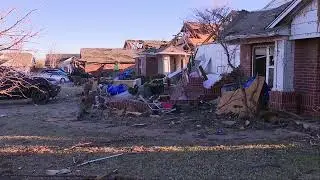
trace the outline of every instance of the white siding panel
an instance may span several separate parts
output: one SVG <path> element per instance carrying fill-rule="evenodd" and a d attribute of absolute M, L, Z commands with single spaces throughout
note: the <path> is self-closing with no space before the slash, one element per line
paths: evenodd
<path fill-rule="evenodd" d="M 311 22 L 307 22 L 299 24 L 296 24 L 292 25 L 291 30 L 291 34 L 294 35 L 299 35 L 313 33 L 318 32 L 318 23 L 317 21 L 313 21 Z"/>
<path fill-rule="evenodd" d="M 292 24 L 299 24 L 309 21 L 316 21 L 318 20 L 317 13 L 317 9 L 313 9 L 315 10 L 305 12 L 305 13 L 300 14 L 293 19 Z"/>
<path fill-rule="evenodd" d="M 291 35 L 290 39 L 303 38 L 317 37 L 319 34 L 319 26 L 318 7 L 318 0 L 313 0 L 313 1 L 299 12 L 293 19 L 291 25 Z"/>
<path fill-rule="evenodd" d="M 206 45 L 203 45 L 198 48 L 197 54 L 195 60 L 200 61 L 204 64 L 208 64 L 207 68 L 205 69 L 207 73 L 220 74 L 224 73 L 231 72 L 232 69 L 228 66 L 227 56 L 224 50 L 220 44 L 210 44 Z M 240 46 L 236 45 L 233 45 L 228 48 L 230 52 L 235 52 L 229 54 L 233 54 L 232 60 L 232 64 L 236 67 L 240 65 Z M 210 63 L 208 61 L 211 59 Z M 204 62 L 206 61 L 207 63 Z"/>
<path fill-rule="evenodd" d="M 293 58 L 294 50 L 294 46 L 293 41 L 283 40 L 278 40 L 277 42 L 276 40 L 275 51 L 275 61 L 276 65 L 275 78 L 275 85 L 274 90 L 289 92 L 294 90 L 293 89 L 294 61 L 293 62 L 294 56 Z"/>
<path fill-rule="evenodd" d="M 280 6 L 293 0 L 273 0 L 263 9 L 272 9 Z"/>

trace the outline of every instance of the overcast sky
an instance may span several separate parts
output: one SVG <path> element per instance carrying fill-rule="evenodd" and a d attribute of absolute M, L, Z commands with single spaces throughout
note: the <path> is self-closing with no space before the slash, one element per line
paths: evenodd
<path fill-rule="evenodd" d="M 198 8 L 213 7 L 226 4 L 235 9 L 241 9 L 254 10 L 261 9 L 271 0 L 163 0 L 159 1 L 153 0 L 84 0 L 82 1 L 76 0 L 1 0 L 1 11 L 13 8 L 17 9 L 17 15 L 21 16 L 25 13 L 33 9 L 38 9 L 30 18 L 29 24 L 32 25 L 32 29 L 37 30 L 41 30 L 40 36 L 27 45 L 37 52 L 37 56 L 42 56 L 50 51 L 58 53 L 79 53 L 80 48 L 89 47 L 105 47 L 109 48 L 118 47 L 122 47 L 126 39 L 145 39 L 168 40 L 180 30 L 183 21 L 192 18 L 192 9 Z"/>

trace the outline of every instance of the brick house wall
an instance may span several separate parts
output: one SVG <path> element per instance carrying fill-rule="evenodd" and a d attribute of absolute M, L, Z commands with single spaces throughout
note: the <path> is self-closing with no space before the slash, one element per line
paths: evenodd
<path fill-rule="evenodd" d="M 299 98 L 299 104 L 301 104 L 300 111 L 304 114 L 309 114 L 313 115 L 318 116 L 320 115 L 320 59 L 320 38 L 312 38 L 314 39 L 295 40 L 295 50 L 294 73 L 295 71 L 294 78 L 294 88 L 296 93 Z"/>
<path fill-rule="evenodd" d="M 270 92 L 269 107 L 272 109 L 289 111 L 290 112 L 296 113 L 300 113 L 299 110 L 300 108 L 298 103 L 297 103 L 299 100 L 297 94 L 294 92 L 286 92 L 276 91 L 272 91 Z"/>
<path fill-rule="evenodd" d="M 271 91 L 269 103 L 269 107 L 275 109 L 284 110 L 296 113 L 316 116 L 320 116 L 320 38 L 315 38 L 311 39 L 295 40 L 294 59 L 294 92 Z M 252 50 L 254 46 L 263 44 L 259 43 L 257 44 L 241 44 L 240 49 L 241 49 L 240 58 L 241 63 L 240 67 L 246 76 L 252 76 Z"/>
<path fill-rule="evenodd" d="M 241 44 L 240 47 L 240 67 L 243 72 L 245 76 L 251 76 L 252 74 L 252 45 L 250 44 Z"/>

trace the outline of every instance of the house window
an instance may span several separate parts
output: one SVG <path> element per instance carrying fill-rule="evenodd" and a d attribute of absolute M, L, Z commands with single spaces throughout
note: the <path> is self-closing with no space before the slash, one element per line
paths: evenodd
<path fill-rule="evenodd" d="M 273 88 L 275 83 L 274 82 L 275 73 L 275 69 L 274 46 L 265 46 L 263 47 L 255 47 L 253 53 L 254 51 L 253 58 L 253 75 L 257 75 L 262 76 L 266 78 L 266 81 L 270 88 Z"/>

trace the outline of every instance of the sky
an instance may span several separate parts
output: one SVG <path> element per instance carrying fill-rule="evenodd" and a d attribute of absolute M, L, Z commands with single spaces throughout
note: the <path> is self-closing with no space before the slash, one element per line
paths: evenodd
<path fill-rule="evenodd" d="M 34 31 L 40 31 L 39 35 L 26 45 L 27 48 L 33 50 L 36 56 L 41 58 L 48 53 L 80 53 L 80 48 L 121 48 L 126 39 L 135 39 L 170 40 L 173 36 L 179 32 L 184 20 L 192 19 L 192 14 L 194 9 L 201 9 L 220 6 L 226 4 L 234 9 L 258 10 L 263 8 L 270 0 L 160 0 L 63 0 L 1 0 L 0 13 L 12 8 L 16 8 L 15 15 L 10 20 L 22 16 L 30 10 L 37 9 L 28 20 L 28 26 Z"/>

